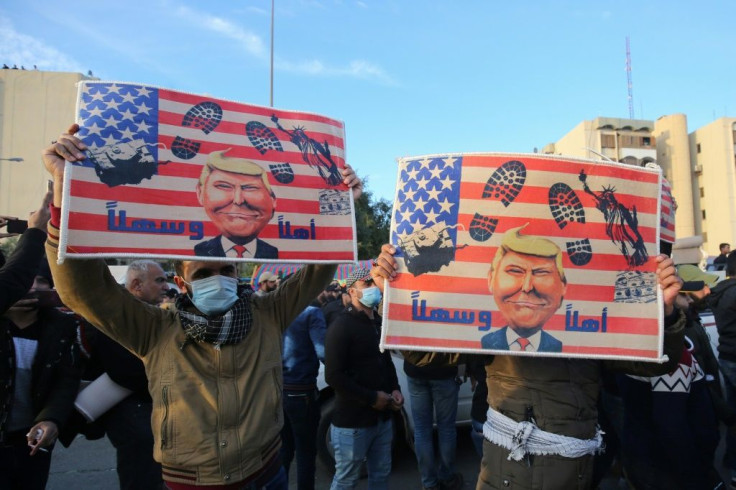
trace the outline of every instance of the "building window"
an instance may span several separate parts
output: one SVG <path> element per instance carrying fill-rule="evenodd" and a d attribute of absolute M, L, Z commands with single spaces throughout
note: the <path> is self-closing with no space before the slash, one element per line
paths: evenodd
<path fill-rule="evenodd" d="M 698 154 L 701 153 L 701 147 L 700 143 L 697 143 L 696 148 L 696 150 Z"/>
<path fill-rule="evenodd" d="M 625 148 L 630 148 L 634 147 L 634 137 L 630 135 L 619 135 L 619 146 Z"/>
<path fill-rule="evenodd" d="M 702 187 L 699 188 L 700 193 L 700 197 L 703 198 L 704 198 L 704 188 Z"/>
<path fill-rule="evenodd" d="M 702 219 L 705 220 L 706 220 L 706 211 L 704 210 L 701 211 L 702 215 Z"/>
<path fill-rule="evenodd" d="M 705 243 L 709 242 L 708 241 L 707 234 L 707 232 L 703 232 L 702 235 L 704 244 Z"/>
<path fill-rule="evenodd" d="M 601 147 L 604 148 L 615 148 L 615 137 L 614 135 L 606 134 L 602 134 L 601 137 Z"/>
<path fill-rule="evenodd" d="M 650 147 L 651 145 L 651 138 L 649 137 L 642 137 L 642 146 L 646 147 Z"/>

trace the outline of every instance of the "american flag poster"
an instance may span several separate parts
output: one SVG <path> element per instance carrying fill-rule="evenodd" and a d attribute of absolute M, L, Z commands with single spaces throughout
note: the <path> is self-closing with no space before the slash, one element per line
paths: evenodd
<path fill-rule="evenodd" d="M 67 165 L 61 232 L 60 257 L 148 257 L 213 260 L 226 258 L 239 261 L 320 263 L 355 261 L 357 257 L 352 195 L 343 183 L 341 171 L 345 165 L 344 123 L 321 115 L 273 109 L 137 84 L 87 81 L 79 83 L 77 107 L 78 136 L 88 147 L 85 161 Z"/>
<path fill-rule="evenodd" d="M 675 214 L 677 206 L 673 196 L 671 186 L 667 180 L 663 177 L 662 180 L 661 203 L 660 240 L 672 244 L 676 241 L 675 228 Z"/>
<path fill-rule="evenodd" d="M 381 347 L 413 350 L 659 361 L 662 357 L 662 302 L 655 271 L 659 239 L 661 174 L 657 169 L 634 167 L 622 164 L 539 155 L 503 154 L 444 154 L 400 159 L 391 235 L 399 267 L 397 278 L 386 289 Z"/>

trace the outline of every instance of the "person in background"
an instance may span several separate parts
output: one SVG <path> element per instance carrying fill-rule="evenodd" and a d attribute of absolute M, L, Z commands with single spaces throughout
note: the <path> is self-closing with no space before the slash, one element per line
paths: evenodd
<path fill-rule="evenodd" d="M 297 465 L 297 490 L 313 490 L 315 483 L 317 444 L 317 434 L 320 418 L 320 410 L 319 395 L 316 384 L 320 362 L 324 363 L 326 326 L 324 316 L 319 308 L 309 305 L 289 326 L 284 334 L 283 351 L 283 384 L 284 426 L 282 433 L 282 458 L 287 474 L 295 454 Z"/>
<path fill-rule="evenodd" d="M 167 290 L 166 294 L 162 300 L 160 304 L 162 305 L 160 306 L 169 305 L 173 305 L 175 302 L 176 298 L 178 294 L 177 290 L 173 288 L 171 288 Z"/>
<path fill-rule="evenodd" d="M 467 374 L 470 376 L 473 393 L 471 408 L 471 423 L 470 436 L 477 454 L 482 458 L 483 450 L 483 426 L 486 420 L 486 416 L 489 405 L 487 399 L 488 394 L 486 382 L 486 375 L 485 366 L 489 361 L 486 356 L 480 355 L 468 355 L 466 363 Z"/>
<path fill-rule="evenodd" d="M 52 193 L 48 192 L 44 197 L 40 208 L 31 214 L 28 221 L 28 228 L 22 233 L 14 251 L 4 264 L 0 270 L 0 314 L 4 313 L 11 306 L 27 294 L 32 285 L 41 260 L 44 255 L 44 243 L 46 239 L 46 228 L 49 218 L 48 206 L 52 198 Z"/>
<path fill-rule="evenodd" d="M 716 267 L 716 270 L 725 270 L 727 263 L 727 258 L 730 253 L 730 243 L 721 243 L 719 246 L 719 250 L 720 254 L 714 259 L 713 263 Z"/>
<path fill-rule="evenodd" d="M 329 326 L 339 313 L 349 306 L 351 302 L 350 296 L 345 288 L 341 288 L 337 299 L 326 303 L 321 309 L 325 318 L 326 325 Z M 380 307 L 377 311 L 380 315 Z"/>
<path fill-rule="evenodd" d="M 459 387 L 462 382 L 458 377 L 459 354 L 434 352 L 404 351 L 403 369 L 407 377 L 409 394 L 411 401 L 411 410 L 414 422 L 414 438 L 415 452 L 424 490 L 457 490 L 463 487 L 463 475 L 456 471 L 455 465 L 457 442 L 457 431 L 455 425 L 457 415 Z M 439 461 L 435 457 L 435 448 L 433 436 L 435 422 L 437 426 Z"/>
<path fill-rule="evenodd" d="M 713 461 L 720 436 L 714 396 L 721 391 L 718 381 L 718 367 L 707 335 L 700 322 L 695 307 L 711 292 L 707 283 L 714 284 L 718 276 L 705 273 L 696 266 L 687 264 L 678 267 L 679 276 L 685 279 L 676 302 L 686 314 L 685 341 L 682 348 L 678 368 L 662 376 L 646 377 L 619 375 L 618 379 L 624 407 L 624 425 L 621 439 L 624 464 L 629 481 L 638 489 L 709 489 L 724 488 L 724 484 L 714 467 Z"/>
<path fill-rule="evenodd" d="M 732 410 L 736 410 L 736 286 L 736 254 L 729 254 L 726 263 L 726 279 L 719 282 L 712 288 L 711 293 L 706 300 L 713 313 L 717 328 L 719 341 L 718 346 L 718 360 L 723 376 L 727 403 Z M 736 488 L 736 437 L 731 430 L 726 435 L 726 462 L 731 471 L 731 486 Z"/>
<path fill-rule="evenodd" d="M 154 442 L 150 421 L 153 407 L 151 397 L 148 391 L 148 381 L 143 362 L 137 357 L 102 332 L 94 336 L 93 355 L 113 382 L 131 391 L 130 395 L 107 411 L 99 420 L 116 451 L 117 472 L 121 490 L 156 490 L 162 487 L 161 465 L 154 460 L 152 450 Z M 129 264 L 126 272 L 125 287 L 139 301 L 154 306 L 158 306 L 169 290 L 164 271 L 159 264 L 151 260 L 138 260 Z"/>
<path fill-rule="evenodd" d="M 258 290 L 256 292 L 257 296 L 262 296 L 276 289 L 278 282 L 278 276 L 267 271 L 264 271 L 259 278 Z"/>
<path fill-rule="evenodd" d="M 336 469 L 331 490 L 354 489 L 360 477 L 360 469 L 365 459 L 368 475 L 368 487 L 374 490 L 386 489 L 391 468 L 392 414 L 401 408 L 403 400 L 390 351 L 380 352 L 379 343 L 381 326 L 379 315 L 374 311 L 381 300 L 380 289 L 372 283 L 371 271 L 361 267 L 355 270 L 347 279 L 346 286 L 352 302 L 329 326 L 326 339 L 325 377 L 327 382 L 335 391 L 335 408 L 332 422 L 331 435 L 335 451 Z"/>
<path fill-rule="evenodd" d="M 58 311 L 53 306 L 40 306 L 48 297 L 56 294 L 50 289 L 51 279 L 44 275 L 38 275 L 39 264 L 43 259 L 43 244 L 47 236 L 43 230 L 49 218 L 48 203 L 52 196 L 48 193 L 41 208 L 29 217 L 29 228 L 23 233 L 14 252 L 0 272 L 0 357 L 4 362 L 0 363 L 0 488 L 44 489 L 47 482 L 53 448 L 60 429 L 72 413 L 81 374 L 78 351 L 75 341 L 76 323 L 72 317 Z"/>

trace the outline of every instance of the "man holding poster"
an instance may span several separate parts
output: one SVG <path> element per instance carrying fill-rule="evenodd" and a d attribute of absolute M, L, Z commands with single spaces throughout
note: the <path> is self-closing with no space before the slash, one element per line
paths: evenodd
<path fill-rule="evenodd" d="M 562 263 L 562 252 L 558 246 L 546 238 L 524 235 L 519 232 L 527 225 L 507 231 L 493 260 L 489 274 L 489 288 L 500 311 L 508 323 L 505 327 L 484 336 L 481 340 L 482 348 L 534 352 L 562 352 L 562 342 L 542 330 L 545 324 L 561 306 L 567 287 L 567 283 Z"/>
<path fill-rule="evenodd" d="M 673 306 L 681 285 L 672 260 L 668 256 L 656 256 L 656 275 L 661 289 L 664 308 L 664 353 L 669 357 L 666 363 L 584 359 L 525 357 L 514 355 L 495 355 L 486 367 L 489 409 L 484 427 L 483 455 L 477 489 L 481 490 L 511 487 L 533 488 L 543 481 L 545 488 L 591 488 L 594 454 L 602 450 L 602 435 L 598 426 L 597 402 L 599 394 L 602 368 L 643 376 L 662 375 L 677 366 L 683 343 L 684 314 Z M 386 244 L 376 262 L 375 272 L 393 282 L 399 274 L 399 263 L 391 256 L 397 251 L 394 246 Z"/>
<path fill-rule="evenodd" d="M 186 261 L 177 263 L 175 280 L 181 291 L 175 308 L 167 310 L 141 302 L 116 283 L 103 260 L 65 260 L 63 264 L 57 264 L 61 199 L 64 182 L 65 161 L 78 162 L 85 159 L 84 150 L 88 147 L 74 135 L 79 128 L 76 124 L 42 152 L 44 164 L 54 179 L 54 199 L 46 249 L 58 292 L 65 304 L 107 335 L 141 358 L 145 367 L 153 404 L 151 420 L 154 437 L 153 457 L 162 464 L 163 478 L 168 489 L 183 490 L 198 486 L 213 486 L 220 488 L 263 488 L 270 490 L 286 489 L 288 485 L 279 455 L 283 422 L 281 345 L 283 332 L 291 322 L 334 277 L 336 265 L 307 265 L 283 282 L 277 290 L 263 297 L 256 296 L 251 288 L 239 288 L 235 263 L 231 261 Z M 359 197 L 362 185 L 352 170 L 345 169 L 342 173 L 344 183 Z"/>
<path fill-rule="evenodd" d="M 248 257 L 268 259 L 278 259 L 277 248 L 257 238 L 259 234 L 273 217 L 276 209 L 276 197 L 268 180 L 267 174 L 258 164 L 245 159 L 226 156 L 227 150 L 210 153 L 196 187 L 197 197 L 212 222 L 220 230 L 220 235 L 212 239 L 197 244 L 194 248 L 196 256 L 235 257 Z"/>

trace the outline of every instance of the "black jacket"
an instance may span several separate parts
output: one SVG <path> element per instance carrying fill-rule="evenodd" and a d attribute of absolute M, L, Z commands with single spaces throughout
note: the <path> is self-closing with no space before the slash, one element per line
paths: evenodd
<path fill-rule="evenodd" d="M 328 302 L 321 307 L 322 312 L 324 316 L 327 327 L 329 327 L 332 322 L 346 308 L 342 301 L 342 297 L 338 297 L 338 298 Z"/>
<path fill-rule="evenodd" d="M 388 419 L 391 415 L 391 411 L 379 412 L 371 407 L 376 402 L 378 390 L 390 393 L 400 389 L 394 365 L 388 350 L 381 353 L 379 349 L 380 331 L 380 318 L 377 314 L 374 321 L 360 311 L 350 306 L 337 316 L 327 331 L 325 346 L 325 368 L 326 382 L 336 391 L 335 410 L 332 422 L 334 426 L 353 428 L 374 426 L 382 419 Z"/>
<path fill-rule="evenodd" d="M 29 228 L 22 235 L 16 246 L 15 250 L 6 263 L 0 270 L 0 315 L 27 293 L 33 284 L 34 279 L 44 254 L 44 244 L 47 236 L 44 231 L 34 228 Z"/>
<path fill-rule="evenodd" d="M 720 382 L 720 374 L 718 361 L 712 349 L 709 337 L 700 320 L 698 313 L 691 307 L 686 313 L 687 323 L 684 331 L 685 335 L 693 344 L 692 353 L 703 370 L 706 376 L 706 385 L 708 388 L 715 412 L 719 419 L 729 426 L 736 424 L 736 411 L 733 410 L 726 401 Z"/>
<path fill-rule="evenodd" d="M 111 379 L 119 385 L 133 391 L 131 395 L 142 401 L 151 402 L 151 398 L 148 388 L 148 382 L 143 362 L 135 355 L 103 333 L 98 331 L 94 339 L 92 358 L 97 360 Z"/>
<path fill-rule="evenodd" d="M 61 429 L 71 414 L 79 386 L 81 368 L 76 340 L 77 324 L 72 315 L 62 313 L 55 309 L 46 309 L 39 312 L 39 321 L 41 328 L 36 352 L 31 369 L 32 406 L 34 413 L 34 423 L 51 420 Z M 15 349 L 10 330 L 11 322 L 4 318 L 0 318 L 0 359 L 11 360 L 0 364 L 0 441 L 4 436 L 6 423 L 13 398 L 15 375 Z"/>
<path fill-rule="evenodd" d="M 736 279 L 728 279 L 718 283 L 711 291 L 711 293 L 706 299 L 713 312 L 719 336 L 719 346 L 718 344 L 719 357 L 736 363 L 736 286 Z"/>

